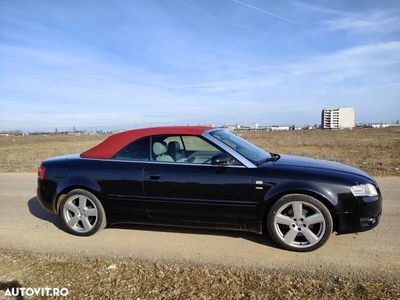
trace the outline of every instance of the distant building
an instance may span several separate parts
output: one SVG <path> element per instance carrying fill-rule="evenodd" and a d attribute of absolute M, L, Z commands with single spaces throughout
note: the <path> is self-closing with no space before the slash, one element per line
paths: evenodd
<path fill-rule="evenodd" d="M 290 130 L 290 126 L 270 126 L 270 130 L 273 131 L 288 131 Z"/>
<path fill-rule="evenodd" d="M 340 108 L 326 109 L 322 110 L 321 117 L 321 125 L 322 129 L 351 129 L 355 127 L 355 113 L 354 108 L 347 107 L 345 108 Z"/>
<path fill-rule="evenodd" d="M 302 130 L 314 130 L 319 128 L 320 127 L 316 125 L 310 126 L 308 125 L 304 127 L 303 126 Z"/>
<path fill-rule="evenodd" d="M 392 124 L 378 123 L 380 124 L 371 124 L 371 127 L 374 128 L 387 128 L 393 126 Z"/>
<path fill-rule="evenodd" d="M 233 125 L 222 125 L 221 128 L 224 128 L 230 131 L 241 130 L 242 128 L 243 127 L 239 124 L 235 124 Z"/>

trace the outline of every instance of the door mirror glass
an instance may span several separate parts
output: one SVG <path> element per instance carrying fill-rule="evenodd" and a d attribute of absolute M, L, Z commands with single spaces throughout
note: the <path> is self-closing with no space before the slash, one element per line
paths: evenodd
<path fill-rule="evenodd" d="M 225 153 L 220 153 L 212 157 L 211 163 L 214 165 L 225 165 L 232 164 L 233 162 L 233 161 L 229 155 Z"/>

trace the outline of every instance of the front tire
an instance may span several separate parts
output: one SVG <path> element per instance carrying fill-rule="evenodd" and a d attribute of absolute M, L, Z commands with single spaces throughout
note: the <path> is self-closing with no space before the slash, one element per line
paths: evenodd
<path fill-rule="evenodd" d="M 325 244 L 331 235 L 333 228 L 332 216 L 326 206 L 318 200 L 310 196 L 302 194 L 290 194 L 284 196 L 274 203 L 268 212 L 267 221 L 267 228 L 270 235 L 274 242 L 284 249 L 300 252 L 305 252 L 314 250 Z"/>
<path fill-rule="evenodd" d="M 80 236 L 87 236 L 92 235 L 101 229 L 105 228 L 106 224 L 106 218 L 103 206 L 97 197 L 88 191 L 81 189 L 75 189 L 68 193 L 63 199 L 60 206 L 60 217 L 66 231 L 72 234 Z"/>

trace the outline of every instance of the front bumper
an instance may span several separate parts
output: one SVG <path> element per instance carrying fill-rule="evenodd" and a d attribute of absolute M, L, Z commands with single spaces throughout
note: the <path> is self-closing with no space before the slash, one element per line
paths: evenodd
<path fill-rule="evenodd" d="M 345 213 L 336 215 L 337 225 L 336 230 L 338 234 L 352 233 L 370 230 L 376 227 L 379 223 L 381 218 L 382 208 L 382 198 L 380 194 L 378 196 L 368 197 L 356 197 L 358 209 L 358 212 L 354 213 Z"/>

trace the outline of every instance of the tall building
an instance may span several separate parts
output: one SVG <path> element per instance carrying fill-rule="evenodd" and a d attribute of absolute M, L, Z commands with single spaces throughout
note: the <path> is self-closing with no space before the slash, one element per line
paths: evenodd
<path fill-rule="evenodd" d="M 322 110 L 321 119 L 321 127 L 324 129 L 351 129 L 355 127 L 355 113 L 354 108 L 347 107 L 345 108 L 340 108 L 326 109 Z"/>

